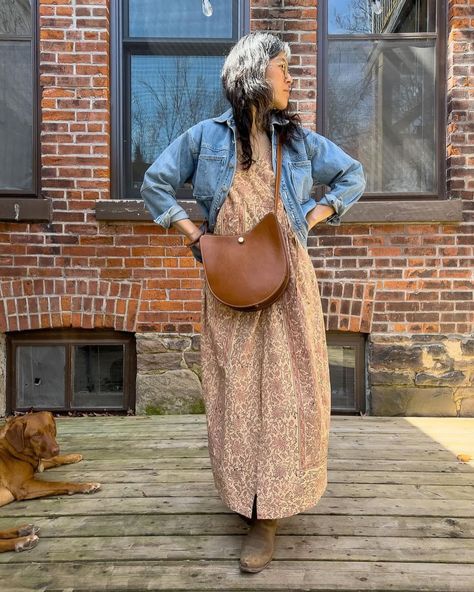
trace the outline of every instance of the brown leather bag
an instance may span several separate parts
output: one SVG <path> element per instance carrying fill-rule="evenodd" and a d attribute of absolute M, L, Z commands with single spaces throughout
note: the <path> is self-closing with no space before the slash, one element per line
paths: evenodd
<path fill-rule="evenodd" d="M 279 198 L 282 150 L 280 141 L 278 141 L 277 152 L 277 166 L 275 188 L 275 201 L 274 212 L 269 212 L 249 231 L 239 235 L 222 235 L 205 233 L 200 238 L 200 247 L 206 280 L 212 293 L 220 302 L 234 309 L 251 312 L 266 308 L 278 299 L 287 287 L 289 280 L 289 259 L 287 238 L 276 216 Z"/>

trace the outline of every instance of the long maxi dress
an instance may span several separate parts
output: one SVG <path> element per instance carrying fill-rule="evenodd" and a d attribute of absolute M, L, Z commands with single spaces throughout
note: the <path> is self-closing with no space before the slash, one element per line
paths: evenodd
<path fill-rule="evenodd" d="M 279 199 L 278 216 L 288 239 L 290 259 L 290 281 L 284 294 L 268 308 L 258 311 L 246 312 L 235 310 L 220 303 L 203 282 L 201 348 L 203 397 L 206 413 L 209 453 L 215 486 L 222 502 L 235 512 L 251 518 L 254 498 L 257 494 L 257 518 L 282 518 L 299 513 L 315 505 L 327 488 L 327 465 L 331 394 L 325 327 L 315 271 L 307 251 L 299 241 L 290 224 L 282 203 Z M 248 231 L 267 213 L 274 210 L 274 176 L 270 145 L 264 155 L 246 171 L 241 168 L 239 156 L 233 183 L 219 212 L 214 230 L 215 234 L 236 234 Z M 237 141 L 238 155 L 242 149 Z"/>

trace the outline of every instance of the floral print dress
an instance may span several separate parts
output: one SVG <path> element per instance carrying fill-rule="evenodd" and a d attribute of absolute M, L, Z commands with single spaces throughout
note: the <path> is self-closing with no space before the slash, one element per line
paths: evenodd
<path fill-rule="evenodd" d="M 254 498 L 257 494 L 257 518 L 281 518 L 299 513 L 315 505 L 327 487 L 327 463 L 331 394 L 325 327 L 316 275 L 308 252 L 299 241 L 290 224 L 282 202 L 278 202 L 278 218 L 287 236 L 290 256 L 290 281 L 284 294 L 269 307 L 260 311 L 246 312 L 235 310 L 221 303 L 213 296 L 205 281 L 203 286 L 201 343 L 203 396 L 206 413 L 209 452 L 215 485 L 222 502 L 236 512 L 251 518 Z M 262 157 L 245 172 L 240 166 L 239 157 L 233 183 L 219 212 L 214 231 L 218 234 L 235 234 L 249 231 L 265 214 L 274 209 L 274 177 L 270 146 Z"/>

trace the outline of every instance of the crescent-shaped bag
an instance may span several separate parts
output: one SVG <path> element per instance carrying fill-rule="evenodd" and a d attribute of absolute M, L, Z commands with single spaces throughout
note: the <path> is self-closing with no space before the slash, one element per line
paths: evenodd
<path fill-rule="evenodd" d="M 202 256 L 205 277 L 211 292 L 222 303 L 237 310 L 250 312 L 260 310 L 269 306 L 283 294 L 289 282 L 289 259 L 287 239 L 276 215 L 278 205 L 282 152 L 280 139 L 277 148 L 277 163 L 274 211 L 266 214 L 250 231 L 236 235 L 223 235 L 206 233 L 201 236 L 199 244 Z"/>

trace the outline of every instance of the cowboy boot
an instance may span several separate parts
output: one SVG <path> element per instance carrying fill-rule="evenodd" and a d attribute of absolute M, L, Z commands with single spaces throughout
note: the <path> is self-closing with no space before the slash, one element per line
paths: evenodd
<path fill-rule="evenodd" d="M 273 555 L 276 531 L 278 524 L 278 519 L 256 519 L 250 528 L 242 543 L 240 562 L 240 568 L 242 571 L 254 573 L 261 571 L 271 562 Z"/>

